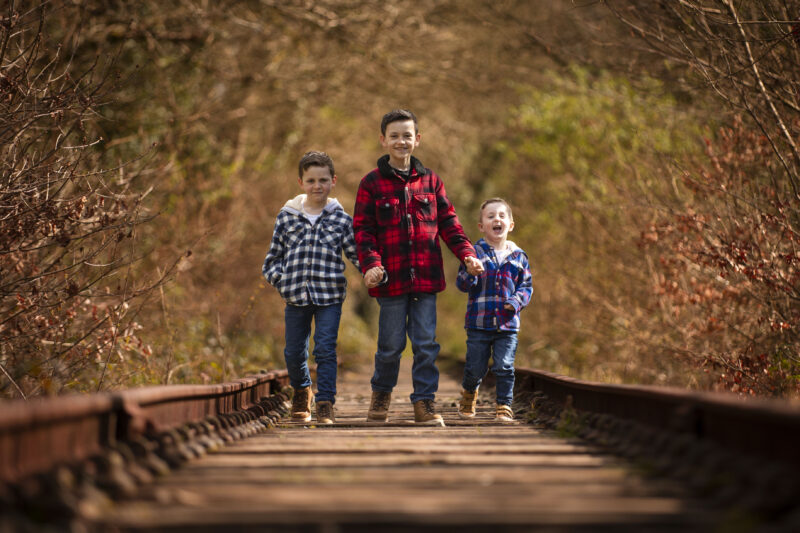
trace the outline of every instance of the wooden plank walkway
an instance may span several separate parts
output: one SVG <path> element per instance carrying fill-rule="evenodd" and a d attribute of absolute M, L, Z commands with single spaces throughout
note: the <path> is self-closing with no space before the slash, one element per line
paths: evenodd
<path fill-rule="evenodd" d="M 698 502 L 686 497 L 677 486 L 643 477 L 619 460 L 576 440 L 560 438 L 552 432 L 521 422 L 503 425 L 493 422 L 493 404 L 480 405 L 476 421 L 460 421 L 454 407 L 460 388 L 457 381 L 442 374 L 437 402 L 448 427 L 416 427 L 413 422 L 409 365 L 405 361 L 387 425 L 364 422 L 369 399 L 369 371 L 340 373 L 335 426 L 290 423 L 234 444 L 191 463 L 143 490 L 137 498 L 117 504 L 106 518 L 108 526 L 125 531 L 279 531 L 283 532 L 452 531 L 474 532 L 563 531 L 679 531 L 711 529 L 712 515 Z"/>

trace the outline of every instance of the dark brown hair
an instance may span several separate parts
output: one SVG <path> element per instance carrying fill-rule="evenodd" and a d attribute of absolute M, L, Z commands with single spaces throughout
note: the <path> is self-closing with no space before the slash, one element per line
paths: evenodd
<path fill-rule="evenodd" d="M 513 220 L 513 215 L 511 206 L 502 198 L 496 197 L 488 199 L 483 202 L 480 207 L 479 214 L 479 220 L 481 219 L 484 208 L 488 205 L 492 203 L 499 203 L 503 204 L 506 208 L 510 219 Z"/>
<path fill-rule="evenodd" d="M 398 121 L 413 120 L 416 135 L 418 132 L 418 122 L 416 116 L 410 110 L 402 109 L 395 109 L 385 114 L 381 121 L 381 134 L 385 136 L 387 125 L 393 122 Z"/>
<path fill-rule="evenodd" d="M 331 157 L 327 153 L 319 151 L 309 151 L 303 155 L 299 163 L 298 171 L 299 173 L 299 178 L 302 179 L 304 173 L 309 167 L 314 166 L 327 167 L 330 171 L 332 178 L 335 174 L 334 165 Z"/>

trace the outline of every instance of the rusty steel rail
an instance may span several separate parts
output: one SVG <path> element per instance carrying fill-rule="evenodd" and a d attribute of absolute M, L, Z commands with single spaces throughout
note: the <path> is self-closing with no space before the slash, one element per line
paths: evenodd
<path fill-rule="evenodd" d="M 533 369 L 518 368 L 515 390 L 515 410 L 535 422 L 578 437 L 634 462 L 639 469 L 679 481 L 716 506 L 749 516 L 763 523 L 782 524 L 778 530 L 797 531 L 800 526 L 800 408 L 787 402 L 768 399 L 743 399 L 724 393 L 703 393 L 664 387 L 604 384 L 579 380 Z"/>
<path fill-rule="evenodd" d="M 264 373 L 221 384 L 203 386 L 187 385 L 145 387 L 117 392 L 82 396 L 69 396 L 41 399 L 28 402 L 18 400 L 0 403 L 0 482 L 13 484 L 33 475 L 51 470 L 61 465 L 72 465 L 101 454 L 110 448 L 145 437 L 152 438 L 188 424 L 203 422 L 224 429 L 233 425 L 228 421 L 220 422 L 218 417 L 249 413 L 240 422 L 266 415 L 265 408 L 258 405 L 266 398 L 273 396 L 288 384 L 288 376 L 284 370 Z"/>
<path fill-rule="evenodd" d="M 711 442 L 729 451 L 768 457 L 792 465 L 800 471 L 800 408 L 778 400 L 759 398 L 741 399 L 731 394 L 695 392 L 668 387 L 605 384 L 580 380 L 542 371 L 525 368 L 516 368 L 521 390 L 536 391 L 561 404 L 568 404 L 577 411 L 612 416 L 661 430 L 688 435 Z"/>

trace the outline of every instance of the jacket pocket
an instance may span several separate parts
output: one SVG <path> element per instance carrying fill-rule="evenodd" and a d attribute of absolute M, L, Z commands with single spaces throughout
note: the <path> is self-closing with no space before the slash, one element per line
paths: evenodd
<path fill-rule="evenodd" d="M 319 231 L 319 235 L 318 239 L 321 244 L 329 248 L 336 250 L 341 246 L 342 236 L 344 232 L 343 228 L 340 224 L 332 223 L 323 223 Z"/>
<path fill-rule="evenodd" d="M 300 222 L 287 226 L 284 235 L 284 239 L 285 245 L 289 248 L 294 248 L 300 246 L 304 239 L 307 227 L 305 223 Z"/>
<path fill-rule="evenodd" d="M 401 219 L 400 212 L 399 199 L 395 198 L 383 198 L 376 201 L 376 217 L 377 221 L 380 226 L 391 226 L 398 225 Z"/>
<path fill-rule="evenodd" d="M 436 198 L 435 194 L 424 193 L 413 194 L 412 200 L 413 210 L 415 215 L 418 220 L 427 221 L 433 221 L 437 219 Z"/>

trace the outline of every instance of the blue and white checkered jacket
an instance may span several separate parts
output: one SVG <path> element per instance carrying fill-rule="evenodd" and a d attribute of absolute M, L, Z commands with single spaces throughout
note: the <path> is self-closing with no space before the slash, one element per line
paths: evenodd
<path fill-rule="evenodd" d="M 512 242 L 506 241 L 513 251 L 499 264 L 494 250 L 484 239 L 480 239 L 474 246 L 478 259 L 483 263 L 484 273 L 477 277 L 469 275 L 464 265 L 460 266 L 456 281 L 456 285 L 460 290 L 469 294 L 464 328 L 497 331 L 519 331 L 520 323 L 520 312 L 530 301 L 533 292 L 531 271 L 526 253 Z M 510 311 L 503 308 L 507 302 L 515 309 Z"/>
<path fill-rule="evenodd" d="M 276 288 L 286 302 L 293 305 L 329 305 L 343 302 L 346 293 L 345 264 L 342 258 L 342 251 L 360 272 L 353 231 L 352 219 L 337 200 L 330 198 L 321 215 L 313 225 L 302 213 L 302 203 L 306 196 L 302 194 L 287 202 L 278 214 L 271 243 L 262 268 L 262 272 L 267 281 Z"/>

